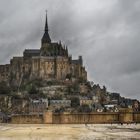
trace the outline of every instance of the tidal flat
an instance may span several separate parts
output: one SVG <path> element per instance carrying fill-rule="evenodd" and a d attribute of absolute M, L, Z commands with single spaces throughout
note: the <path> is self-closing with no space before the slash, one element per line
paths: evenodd
<path fill-rule="evenodd" d="M 48 125 L 50 124 L 0 124 L 0 140 L 140 140 L 140 124 L 134 125 L 136 124 L 126 124 L 122 125 L 118 124 L 85 124 L 87 125 L 83 124 L 54 124 Z"/>

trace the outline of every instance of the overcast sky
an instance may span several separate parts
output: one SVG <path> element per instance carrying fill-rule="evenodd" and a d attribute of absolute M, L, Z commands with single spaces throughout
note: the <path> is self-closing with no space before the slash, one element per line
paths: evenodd
<path fill-rule="evenodd" d="M 40 41 L 43 34 L 45 18 L 45 10 L 48 9 L 48 18 L 50 34 L 52 40 L 57 41 L 62 40 L 62 42 L 68 45 L 69 53 L 73 55 L 74 58 L 78 57 L 78 55 L 82 55 L 84 60 L 84 64 L 88 72 L 88 79 L 100 84 L 101 85 L 105 85 L 109 91 L 120 92 L 122 96 L 140 99 L 140 29 L 140 0 L 0 0 L 0 64 L 9 63 L 10 59 L 14 56 L 22 55 L 23 50 L 26 48 L 40 48 Z"/>

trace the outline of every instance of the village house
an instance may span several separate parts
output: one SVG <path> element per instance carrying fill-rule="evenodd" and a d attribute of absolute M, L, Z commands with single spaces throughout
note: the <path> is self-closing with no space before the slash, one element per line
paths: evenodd
<path fill-rule="evenodd" d="M 71 107 L 71 100 L 50 100 L 50 106 L 49 104 L 50 108 L 58 108 L 65 107 L 63 108 L 67 107 Z"/>
<path fill-rule="evenodd" d="M 87 99 L 80 99 L 80 106 L 85 105 L 87 105 L 91 107 L 93 104 L 93 100 Z"/>
<path fill-rule="evenodd" d="M 36 99 L 32 100 L 32 98 L 29 104 L 29 113 L 32 114 L 43 114 L 44 111 L 48 109 L 48 99 L 44 99 L 43 98 L 39 99 Z"/>

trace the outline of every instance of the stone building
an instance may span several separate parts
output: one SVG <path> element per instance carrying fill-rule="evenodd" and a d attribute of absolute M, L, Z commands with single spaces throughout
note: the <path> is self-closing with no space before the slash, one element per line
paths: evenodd
<path fill-rule="evenodd" d="M 32 114 L 43 114 L 44 111 L 48 109 L 48 99 L 37 99 L 35 100 L 31 100 L 29 104 L 29 113 Z"/>
<path fill-rule="evenodd" d="M 50 108 L 54 108 L 67 107 L 71 107 L 71 100 L 50 100 Z"/>
<path fill-rule="evenodd" d="M 47 15 L 46 14 L 46 18 L 45 29 L 44 34 L 41 40 L 41 48 L 39 49 L 25 49 L 23 53 L 23 56 L 19 57 L 13 57 L 10 62 L 10 64 L 2 65 L 0 65 L 0 81 L 5 81 L 11 85 L 12 84 L 18 86 L 20 85 L 18 84 L 24 83 L 24 82 L 36 79 L 47 80 L 52 80 L 63 81 L 67 79 L 65 78 L 75 78 L 76 80 L 81 79 L 85 81 L 87 80 L 87 73 L 83 64 L 82 56 L 79 56 L 79 59 L 75 60 L 72 60 L 72 57 L 69 55 L 67 46 L 63 45 L 60 40 L 60 42 L 52 42 L 50 36 L 49 36 L 47 19 Z"/>
<path fill-rule="evenodd" d="M 85 105 L 87 105 L 92 106 L 93 104 L 93 100 L 87 99 L 80 99 L 80 106 Z"/>
<path fill-rule="evenodd" d="M 93 104 L 93 100 L 87 97 L 80 97 L 80 106 L 85 105 L 92 106 Z"/>

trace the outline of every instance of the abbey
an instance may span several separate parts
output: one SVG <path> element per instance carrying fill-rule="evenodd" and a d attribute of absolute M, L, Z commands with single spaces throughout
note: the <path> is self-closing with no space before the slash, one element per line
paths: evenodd
<path fill-rule="evenodd" d="M 82 56 L 81 56 L 76 60 L 72 60 L 72 57 L 69 55 L 67 46 L 64 45 L 60 42 L 52 42 L 50 36 L 49 36 L 47 19 L 47 15 L 46 13 L 46 18 L 45 29 L 44 34 L 41 40 L 41 48 L 39 49 L 25 49 L 22 57 L 14 57 L 10 60 L 10 64 L 2 65 L 0 65 L 0 81 L 4 81 L 10 84 L 18 85 L 20 82 L 34 80 L 34 79 L 49 80 L 64 81 L 68 79 L 72 79 L 77 80 L 81 79 L 85 81 L 87 80 L 87 73 L 83 64 Z"/>

